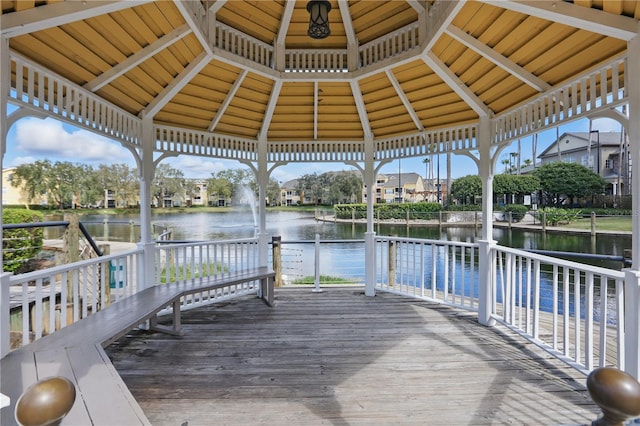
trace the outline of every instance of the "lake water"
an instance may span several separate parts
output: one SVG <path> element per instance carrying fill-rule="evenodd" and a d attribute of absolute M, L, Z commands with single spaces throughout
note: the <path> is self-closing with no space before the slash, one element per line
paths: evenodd
<path fill-rule="evenodd" d="M 363 240 L 366 229 L 364 224 L 337 223 L 316 221 L 312 212 L 269 211 L 266 218 L 267 232 L 270 236 L 282 236 L 283 273 L 286 281 L 314 275 L 314 247 L 312 243 L 317 233 L 322 240 Z M 172 240 L 220 240 L 253 237 L 256 231 L 254 217 L 250 209 L 219 212 L 169 213 L 152 215 L 152 223 L 172 229 Z M 623 256 L 624 250 L 631 247 L 631 237 L 553 234 L 532 230 L 494 228 L 493 237 L 499 244 L 515 248 Z M 360 280 L 364 277 L 364 245 L 360 241 L 351 243 L 323 244 L 321 250 L 321 273 Z M 400 224 L 375 226 L 377 235 L 395 235 L 403 237 L 456 241 L 474 242 L 480 238 L 480 231 L 472 227 L 450 228 L 408 226 Z M 139 223 L 138 215 L 88 215 L 81 218 L 91 235 L 100 240 L 104 238 L 104 219 L 108 220 L 109 239 L 113 241 L 129 241 L 131 234 L 130 222 Z M 570 258 L 575 261 L 617 270 L 623 267 L 623 262 Z M 550 276 L 542 282 L 543 309 L 548 309 L 550 305 Z M 139 226 L 134 228 L 134 239 L 139 239 Z M 464 284 L 471 286 L 471 282 Z"/>
<path fill-rule="evenodd" d="M 172 229 L 172 240 L 216 240 L 252 237 L 256 231 L 253 213 L 247 208 L 232 211 L 152 214 L 152 223 Z M 499 244 L 510 247 L 532 250 L 544 250 L 622 256 L 625 249 L 631 248 L 631 236 L 619 236 L 561 235 L 533 230 L 494 228 L 493 237 Z M 314 240 L 317 233 L 324 240 L 363 239 L 367 227 L 363 224 L 338 223 L 315 221 L 313 212 L 268 211 L 266 219 L 267 233 L 272 236 L 281 236 L 283 241 Z M 471 227 L 449 228 L 407 226 L 403 224 L 397 225 L 383 225 L 375 227 L 377 235 L 395 235 L 403 237 L 473 242 L 480 238 L 480 230 Z M 85 215 L 81 220 L 95 239 L 103 239 L 105 218 L 109 221 L 109 239 L 115 241 L 130 241 L 130 222 L 139 223 L 138 215 Z M 574 260 L 618 270 L 623 267 L 622 262 L 601 260 Z M 139 227 L 134 228 L 134 240 L 139 240 Z"/>

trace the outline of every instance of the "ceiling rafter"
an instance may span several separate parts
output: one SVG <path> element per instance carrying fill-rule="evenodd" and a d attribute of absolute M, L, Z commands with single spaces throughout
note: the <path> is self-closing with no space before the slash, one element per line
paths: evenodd
<path fill-rule="evenodd" d="M 637 36 L 639 31 L 638 23 L 635 19 L 600 11 L 596 9 L 579 6 L 563 1 L 525 1 L 481 0 L 485 3 L 498 7 L 510 10 L 578 28 L 603 35 L 628 41 Z"/>
<path fill-rule="evenodd" d="M 397 79 L 391 70 L 387 70 L 386 73 L 387 76 L 394 88 L 398 96 L 399 96 L 407 111 L 411 117 L 418 130 L 422 130 L 423 126 L 421 121 L 411 104 L 405 93 L 401 87 Z"/>
<path fill-rule="evenodd" d="M 257 136 L 258 140 L 266 140 L 268 132 L 278 100 L 279 96 L 283 83 L 282 79 L 277 79 L 274 84 L 270 98 L 266 109 L 261 128 Z"/>
<path fill-rule="evenodd" d="M 539 92 L 543 92 L 550 89 L 552 86 L 525 69 L 472 36 L 450 24 L 445 31 L 445 33 L 474 51 L 530 86 Z"/>
<path fill-rule="evenodd" d="M 175 29 L 127 58 L 123 61 L 84 85 L 85 89 L 95 92 L 154 55 L 192 32 L 192 31 L 186 24 Z"/>
<path fill-rule="evenodd" d="M 348 65 L 348 69 L 352 70 L 357 68 L 358 58 L 358 40 L 356 36 L 348 3 L 346 0 L 338 0 L 341 17 L 347 39 Z"/>
<path fill-rule="evenodd" d="M 201 21 L 202 20 L 198 21 L 196 16 L 193 16 L 189 8 L 186 4 L 185 0 L 177 0 L 173 2 L 187 24 L 192 30 L 201 44 L 206 53 L 210 55 L 213 54 L 209 39 L 205 33 L 202 26 Z M 205 11 L 202 8 L 203 16 Z"/>
<path fill-rule="evenodd" d="M 471 91 L 469 87 L 438 58 L 433 53 L 429 52 L 421 57 L 427 65 L 459 96 L 481 117 L 490 116 L 491 113 L 488 107 Z"/>
<path fill-rule="evenodd" d="M 211 58 L 212 57 L 205 52 L 202 53 L 192 60 L 183 71 L 176 76 L 147 106 L 143 111 L 147 117 L 154 117 L 179 91 L 190 82 L 192 78 L 196 75 L 210 62 Z"/>
<path fill-rule="evenodd" d="M 354 99 L 361 123 L 364 135 L 365 140 L 373 138 L 373 134 L 370 123 L 369 121 L 365 103 L 359 86 L 359 82 L 352 79 L 349 83 L 351 88 Z"/>
<path fill-rule="evenodd" d="M 427 16 L 427 25 L 425 41 L 423 42 L 421 46 L 423 54 L 431 50 L 431 49 L 446 29 L 451 23 L 460 10 L 464 7 L 466 0 L 454 1 L 444 1 L 440 0 L 433 4 L 429 9 Z"/>
<path fill-rule="evenodd" d="M 293 12 L 295 8 L 295 0 L 287 0 L 281 19 L 281 23 L 276 40 L 276 45 L 280 47 L 284 48 L 285 42 L 286 37 Z"/>
<path fill-rule="evenodd" d="M 111 13 L 132 7 L 131 2 L 116 0 L 114 1 L 67 1 L 45 5 L 17 12 L 0 15 L 0 35 L 8 37 L 14 37 L 62 25 L 103 14 Z M 153 0 L 137 0 L 135 5 L 139 5 Z"/>
<path fill-rule="evenodd" d="M 313 109 L 314 107 L 313 118 L 313 128 L 314 140 L 317 140 L 318 136 L 318 114 L 319 94 L 319 90 L 318 83 L 316 80 L 314 83 L 314 104 Z"/>
<path fill-rule="evenodd" d="M 425 1 L 423 0 L 407 0 L 407 2 L 417 13 L 421 13 L 425 11 L 428 7 Z"/>
<path fill-rule="evenodd" d="M 238 90 L 241 86 L 248 73 L 247 69 L 242 69 L 231 89 L 228 93 L 225 99 L 220 107 L 217 112 L 214 118 L 209 126 L 209 131 L 213 131 L 218 124 L 223 115 L 233 99 Z"/>
<path fill-rule="evenodd" d="M 212 3 L 208 10 L 210 11 L 208 12 L 215 14 L 226 4 L 227 0 L 216 0 L 216 1 Z"/>

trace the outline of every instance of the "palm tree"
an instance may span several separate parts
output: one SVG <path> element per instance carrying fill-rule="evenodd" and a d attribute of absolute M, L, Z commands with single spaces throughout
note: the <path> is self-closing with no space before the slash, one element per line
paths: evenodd
<path fill-rule="evenodd" d="M 507 174 L 509 173 L 509 168 L 510 160 L 508 159 L 505 159 L 501 160 L 501 165 L 502 163 L 505 167 L 505 169 L 504 173 Z"/>

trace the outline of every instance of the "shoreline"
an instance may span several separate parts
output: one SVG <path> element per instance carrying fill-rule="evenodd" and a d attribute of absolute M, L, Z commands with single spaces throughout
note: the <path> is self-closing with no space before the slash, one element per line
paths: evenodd
<path fill-rule="evenodd" d="M 493 220 L 493 228 L 529 230 L 533 232 L 541 232 L 562 234 L 590 235 L 594 236 L 600 235 L 630 237 L 632 236 L 632 231 L 595 230 L 595 234 L 589 229 L 574 228 L 559 226 L 547 226 L 543 229 L 542 225 L 530 223 L 511 223 Z M 436 220 L 404 220 L 398 219 L 378 221 L 374 219 L 374 226 L 381 225 L 393 226 L 404 225 L 408 227 L 438 227 L 442 228 L 463 227 L 482 229 L 482 222 L 467 222 L 461 221 L 440 223 Z M 333 216 L 325 216 L 323 217 L 315 217 L 315 220 L 319 222 L 357 224 L 366 224 L 366 219 L 338 219 Z"/>

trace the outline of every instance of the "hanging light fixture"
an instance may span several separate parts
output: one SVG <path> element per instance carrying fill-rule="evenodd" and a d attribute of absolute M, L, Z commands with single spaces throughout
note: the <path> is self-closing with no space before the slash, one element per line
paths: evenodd
<path fill-rule="evenodd" d="M 307 10 L 310 15 L 308 34 L 311 38 L 318 39 L 323 39 L 330 35 L 330 31 L 328 18 L 328 14 L 331 9 L 330 1 L 324 0 L 311 0 L 307 5 Z"/>

